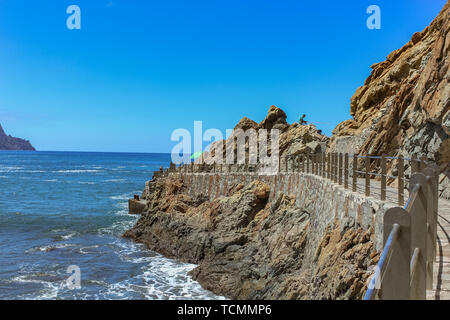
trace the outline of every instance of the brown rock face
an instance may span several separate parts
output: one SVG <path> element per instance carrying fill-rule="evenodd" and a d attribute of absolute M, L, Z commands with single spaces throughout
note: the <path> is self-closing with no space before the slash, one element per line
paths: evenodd
<path fill-rule="evenodd" d="M 267 116 L 259 124 L 252 120 L 245 117 L 241 119 L 234 129 L 233 134 L 239 129 L 244 131 L 249 130 L 255 130 L 256 134 L 259 134 L 259 130 L 266 129 L 268 136 L 268 151 L 271 152 L 270 130 L 274 129 L 279 130 L 280 134 L 279 149 L 279 153 L 281 157 L 282 165 L 284 165 L 284 160 L 286 156 L 295 156 L 325 151 L 329 138 L 321 133 L 314 125 L 301 125 L 297 123 L 289 124 L 286 121 L 286 113 L 281 109 L 273 105 L 269 108 Z M 212 157 L 221 146 L 223 149 L 223 157 L 226 158 L 225 146 L 232 146 L 231 140 L 235 138 L 231 135 L 227 141 L 214 142 L 211 146 L 211 152 L 205 152 L 202 159 L 207 163 L 213 163 Z M 247 138 L 245 145 L 246 154 L 249 154 L 249 142 Z M 236 146 L 234 152 L 236 156 Z"/>
<path fill-rule="evenodd" d="M 287 116 L 286 115 L 284 111 L 272 105 L 269 109 L 268 113 L 266 117 L 260 124 L 261 127 L 268 130 L 272 129 L 276 129 L 285 130 L 288 125 L 286 121 Z"/>
<path fill-rule="evenodd" d="M 191 274 L 203 287 L 216 293 L 233 299 L 361 299 L 364 293 L 366 281 L 377 261 L 377 254 L 372 251 L 371 230 L 365 232 L 356 226 L 352 219 L 329 227 L 318 246 L 311 246 L 310 242 L 316 239 L 314 232 L 310 224 L 310 214 L 295 206 L 295 198 L 284 194 L 270 202 L 269 198 L 270 192 L 267 185 L 258 180 L 246 185 L 229 186 L 229 195 L 212 201 L 189 196 L 182 180 L 175 178 L 164 178 L 155 180 L 153 191 L 146 199 L 149 203 L 147 210 L 132 229 L 126 232 L 125 236 L 145 244 L 149 248 L 167 256 L 198 264 Z M 317 247 L 316 252 L 310 252 L 312 247 Z"/>
<path fill-rule="evenodd" d="M 355 153 L 375 155 L 387 154 L 393 156 L 403 155 L 408 157 L 412 155 L 425 156 L 439 163 L 441 172 L 447 176 L 441 191 L 441 196 L 450 197 L 449 177 L 450 172 L 446 146 L 448 142 L 450 121 L 448 117 L 450 106 L 449 64 L 448 57 L 450 41 L 450 6 L 448 2 L 436 19 L 424 31 L 415 33 L 405 46 L 389 54 L 386 61 L 372 65 L 372 72 L 362 87 L 358 88 L 351 100 L 350 112 L 354 119 L 343 122 L 334 129 L 330 145 L 331 150 L 344 150 Z"/>

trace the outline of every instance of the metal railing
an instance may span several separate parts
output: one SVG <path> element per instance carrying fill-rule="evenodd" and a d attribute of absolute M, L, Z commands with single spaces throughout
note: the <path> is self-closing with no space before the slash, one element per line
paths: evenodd
<path fill-rule="evenodd" d="M 428 161 L 424 158 L 419 159 L 414 156 L 410 158 L 396 157 L 392 157 L 384 155 L 378 156 L 371 156 L 353 155 L 338 153 L 320 153 L 285 157 L 278 167 L 278 173 L 297 172 L 301 172 L 314 174 L 330 180 L 355 192 L 359 192 L 369 196 L 377 196 L 373 191 L 374 183 L 379 182 L 379 197 L 381 201 L 389 200 L 397 202 L 400 207 L 404 205 L 405 192 L 405 187 L 409 185 L 409 176 L 424 169 Z M 171 172 L 175 172 L 179 170 L 186 173 L 210 173 L 257 172 L 261 166 L 256 164 L 215 164 L 197 163 L 183 164 L 177 168 L 175 164 L 171 163 L 170 167 L 161 171 L 154 171 L 154 177 L 162 177 L 166 176 Z M 391 188 L 387 188 L 388 185 L 393 185 L 396 184 L 396 192 Z M 410 174 L 405 174 L 405 168 L 410 169 Z M 361 179 L 363 179 L 363 185 L 361 190 L 361 188 Z"/>
<path fill-rule="evenodd" d="M 377 298 L 385 300 L 426 300 L 426 289 L 432 289 L 433 279 L 433 265 L 436 254 L 437 232 L 438 188 L 437 168 L 429 165 L 420 172 L 413 174 L 410 180 L 410 193 L 408 201 L 404 207 L 395 207 L 388 210 L 384 215 L 383 230 L 384 248 L 363 300 L 372 300 Z"/>
<path fill-rule="evenodd" d="M 410 158 L 382 156 L 367 156 L 331 153 L 321 153 L 284 158 L 284 167 L 279 166 L 279 173 L 300 172 L 317 175 L 340 185 L 355 192 L 361 191 L 358 187 L 358 178 L 362 177 L 364 181 L 364 192 L 365 196 L 371 196 L 371 181 L 378 177 L 380 184 L 380 200 L 386 200 L 388 180 L 392 183 L 397 181 L 397 201 L 399 206 L 387 210 L 383 219 L 383 239 L 384 247 L 377 266 L 368 286 L 364 299 L 369 300 L 378 298 L 383 299 L 426 299 L 426 290 L 432 288 L 433 274 L 433 264 L 436 256 L 438 193 L 438 171 L 437 166 L 423 158 L 419 160 L 415 157 Z M 168 169 L 154 172 L 154 177 L 162 177 L 167 176 L 172 172 L 197 173 L 215 173 L 254 172 L 258 171 L 258 165 L 242 164 L 215 164 L 211 165 L 199 163 L 182 165 L 178 168 L 172 163 Z M 409 186 L 409 198 L 404 206 L 404 192 L 405 186 Z M 405 174 L 405 161 L 409 162 L 410 178 Z M 387 161 L 392 161 L 390 166 L 391 174 L 388 174 Z M 358 171 L 358 167 L 364 168 Z"/>
<path fill-rule="evenodd" d="M 315 174 L 331 180 L 347 189 L 351 187 L 352 191 L 364 193 L 367 196 L 373 196 L 372 187 L 372 182 L 379 181 L 380 199 L 383 201 L 387 200 L 387 193 L 392 191 L 387 188 L 388 184 L 397 184 L 397 188 L 396 201 L 400 206 L 404 205 L 404 190 L 409 182 L 409 175 L 405 175 L 405 167 L 410 169 L 411 175 L 425 168 L 427 162 L 426 158 L 419 159 L 414 156 L 410 158 L 396 157 L 392 157 L 384 155 L 378 156 L 369 156 L 353 155 L 338 153 L 322 153 L 318 154 L 314 154 L 290 157 L 286 159 L 284 171 L 290 170 Z M 358 179 L 364 178 L 364 185 L 363 190 L 358 190 L 359 186 Z M 388 161 L 392 161 L 389 166 L 391 174 L 388 174 Z M 359 166 L 363 169 L 358 170 Z"/>

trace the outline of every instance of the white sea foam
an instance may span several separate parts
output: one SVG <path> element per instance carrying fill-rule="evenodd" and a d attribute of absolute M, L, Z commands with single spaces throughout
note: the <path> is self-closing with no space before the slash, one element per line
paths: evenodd
<path fill-rule="evenodd" d="M 81 170 L 77 170 L 73 169 L 75 170 L 60 170 L 54 171 L 52 172 L 59 173 L 93 173 L 100 172 L 100 170 L 91 169 Z"/>
<path fill-rule="evenodd" d="M 24 295 L 20 296 L 20 299 L 27 300 L 48 300 L 57 298 L 59 291 L 64 285 L 60 283 L 58 284 L 47 281 L 36 279 L 31 279 L 32 274 L 30 275 L 23 275 L 15 277 L 10 281 L 20 283 L 34 283 L 41 284 L 45 287 L 37 293 L 35 293 L 28 295 Z"/>
<path fill-rule="evenodd" d="M 49 252 L 53 250 L 60 249 L 62 249 L 75 246 L 74 244 L 58 244 L 54 245 L 51 245 L 34 247 L 25 251 L 25 253 L 38 252 L 38 251 L 43 252 Z"/>
<path fill-rule="evenodd" d="M 109 180 L 104 180 L 104 182 L 124 182 L 127 180 L 125 179 L 107 179 Z"/>

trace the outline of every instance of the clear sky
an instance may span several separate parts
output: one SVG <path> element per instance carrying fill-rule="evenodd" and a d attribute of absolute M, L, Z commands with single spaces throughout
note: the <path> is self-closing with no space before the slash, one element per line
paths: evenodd
<path fill-rule="evenodd" d="M 307 114 L 307 119 L 329 134 L 338 123 L 349 118 L 349 99 L 370 73 L 370 66 L 385 59 L 390 52 L 403 46 L 415 32 L 423 30 L 445 5 L 445 0 L 320 0 L 314 1 L 284 0 L 59 0 L 0 0 L 0 122 L 7 133 L 28 139 L 40 150 L 147 152 L 170 152 L 175 143 L 170 141 L 171 132 L 179 127 L 193 131 L 193 120 L 202 120 L 204 129 L 215 128 L 222 130 L 233 127 L 244 115 L 260 123 L 272 103 L 287 112 L 289 122 L 297 121 L 302 112 Z M 81 30 L 70 30 L 66 28 L 67 6 L 75 4 L 81 8 Z M 373 3 L 381 7 L 381 30 L 368 30 L 366 8 Z"/>

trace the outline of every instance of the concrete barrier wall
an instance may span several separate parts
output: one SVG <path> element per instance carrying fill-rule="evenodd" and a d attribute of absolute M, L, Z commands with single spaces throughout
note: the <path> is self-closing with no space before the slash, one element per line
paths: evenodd
<path fill-rule="evenodd" d="M 347 189 L 327 179 L 315 175 L 304 173 L 281 173 L 277 175 L 260 175 L 256 173 L 245 173 L 234 172 L 225 174 L 215 173 L 173 173 L 184 180 L 188 188 L 188 192 L 191 196 L 202 195 L 212 200 L 225 195 L 232 186 L 240 183 L 246 184 L 258 179 L 267 184 L 271 190 L 270 201 L 283 193 L 295 196 L 297 206 L 311 214 L 311 226 L 318 238 L 322 237 L 327 227 L 337 221 L 346 222 L 348 217 L 352 217 L 363 229 L 374 228 L 376 249 L 381 251 L 383 243 L 383 217 L 386 210 L 396 205 L 360 194 Z"/>

